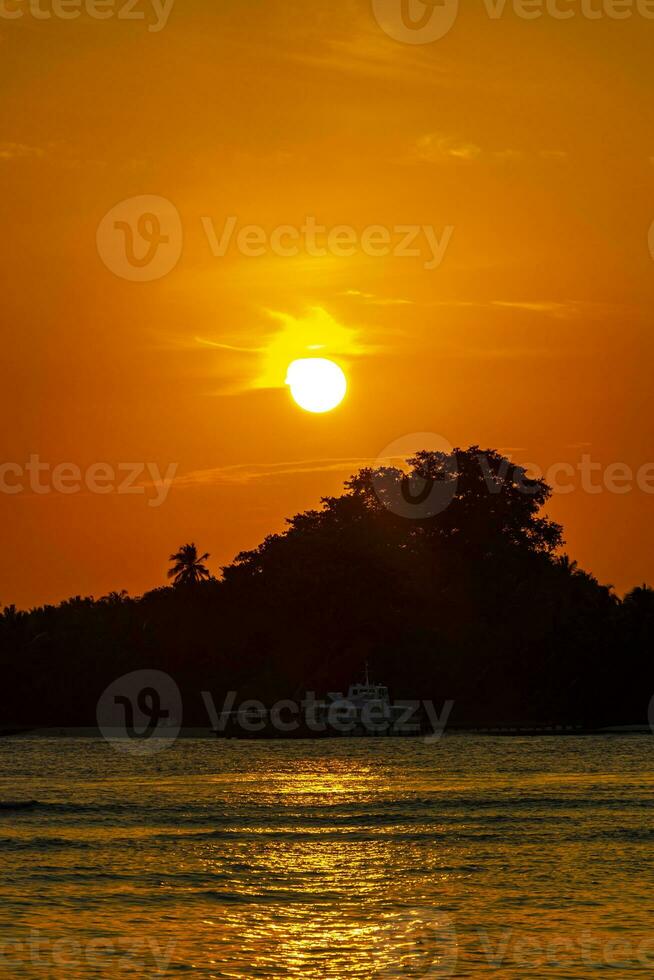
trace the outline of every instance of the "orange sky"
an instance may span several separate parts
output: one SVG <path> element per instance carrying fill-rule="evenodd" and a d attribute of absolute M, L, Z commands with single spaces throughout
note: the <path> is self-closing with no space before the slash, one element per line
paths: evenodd
<path fill-rule="evenodd" d="M 211 552 L 213 570 L 339 485 L 359 461 L 374 460 L 392 441 L 415 432 L 432 432 L 452 444 L 493 446 L 543 468 L 587 454 L 604 467 L 622 461 L 635 471 L 654 459 L 651 437 L 654 267 L 647 234 L 654 217 L 654 103 L 652 99 L 654 19 L 586 19 L 573 1 L 574 18 L 525 20 L 510 10 L 493 20 L 481 2 L 465 4 L 449 34 L 430 44 L 406 44 L 385 35 L 367 2 L 178 0 L 162 30 L 148 31 L 148 20 L 0 18 L 0 173 L 3 189 L 2 462 L 23 466 L 34 453 L 51 466 L 135 463 L 177 464 L 177 478 L 161 507 L 150 507 L 142 494 L 0 492 L 4 558 L 0 570 L 0 602 L 26 605 L 126 587 L 133 593 L 164 583 L 167 555 L 188 540 Z M 620 591 L 654 576 L 653 495 L 635 486 L 626 493 L 586 493 L 581 486 L 554 498 L 549 514 L 565 523 L 569 553 Z M 327 228 L 418 225 L 453 230 L 441 263 L 430 270 L 426 239 L 420 256 L 350 254 L 247 256 L 233 245 L 223 257 L 212 254 L 207 222 L 219 233 L 230 214 L 243 225 L 302 227 L 308 215 Z M 180 216 L 184 245 L 172 271 L 147 283 L 120 278 L 103 262 L 95 239 L 104 216 L 123 200 L 152 194 L 169 200 Z M 285 364 L 318 348 L 345 368 L 351 387 L 344 405 L 326 416 L 307 415 L 292 403 L 284 386 Z"/>

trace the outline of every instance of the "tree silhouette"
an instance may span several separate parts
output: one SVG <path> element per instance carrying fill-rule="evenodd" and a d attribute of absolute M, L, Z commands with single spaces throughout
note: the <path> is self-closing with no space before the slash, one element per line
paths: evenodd
<path fill-rule="evenodd" d="M 654 589 L 645 584 L 635 587 L 625 596 L 624 603 L 627 608 L 650 616 L 654 615 Z"/>
<path fill-rule="evenodd" d="M 447 454 L 419 451 L 406 468 L 364 469 L 353 475 L 338 495 L 325 497 L 317 508 L 290 517 L 285 532 L 271 535 L 252 550 L 243 552 L 214 579 L 194 544 L 186 544 L 172 555 L 169 576 L 178 588 L 160 588 L 134 599 L 118 591 L 97 599 L 81 597 L 24 612 L 9 606 L 0 612 L 0 729 L 95 724 L 97 699 L 114 678 L 145 667 L 169 672 L 185 695 L 185 720 L 200 727 L 207 724 L 205 705 L 197 692 L 212 689 L 216 701 L 230 691 L 271 704 L 278 699 L 346 689 L 369 661 L 397 699 L 455 700 L 451 724 L 459 726 L 646 724 L 654 677 L 654 589 L 640 585 L 622 600 L 562 552 L 563 529 L 546 515 L 551 488 L 497 452 L 473 446 Z"/>
<path fill-rule="evenodd" d="M 169 560 L 175 564 L 167 573 L 168 578 L 172 578 L 174 586 L 193 586 L 204 580 L 211 579 L 211 573 L 203 563 L 210 557 L 209 552 L 199 556 L 195 543 L 183 545 L 176 553 L 171 555 Z"/>

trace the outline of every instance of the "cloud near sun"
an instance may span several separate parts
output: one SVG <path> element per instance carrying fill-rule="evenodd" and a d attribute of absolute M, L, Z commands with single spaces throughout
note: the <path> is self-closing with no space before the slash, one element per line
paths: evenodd
<path fill-rule="evenodd" d="M 309 307 L 302 317 L 283 312 L 268 310 L 266 315 L 276 322 L 277 328 L 271 335 L 268 331 L 261 343 L 251 346 L 231 345 L 227 342 L 196 338 L 200 344 L 229 353 L 248 356 L 251 360 L 251 367 L 244 382 L 229 388 L 226 393 L 237 394 L 247 390 L 285 388 L 289 364 L 299 359 L 311 357 L 347 359 L 361 356 L 379 349 L 361 340 L 361 328 L 346 325 L 339 322 L 323 307 Z"/>

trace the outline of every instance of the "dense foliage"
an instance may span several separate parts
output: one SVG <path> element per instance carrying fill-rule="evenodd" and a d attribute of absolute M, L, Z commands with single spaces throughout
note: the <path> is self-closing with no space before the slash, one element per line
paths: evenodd
<path fill-rule="evenodd" d="M 123 592 L 98 599 L 80 598 L 23 613 L 7 607 L 0 617 L 0 654 L 3 679 L 0 725 L 94 724 L 96 700 L 106 686 L 119 675 L 147 666 L 168 671 L 184 691 L 185 724 L 208 724 L 199 692 L 209 690 L 218 702 L 228 690 L 267 701 L 345 687 L 359 676 L 366 659 L 396 697 L 454 699 L 453 725 L 516 723 L 643 723 L 654 688 L 651 652 L 654 635 L 654 591 L 640 587 L 621 600 L 562 553 L 562 528 L 542 514 L 551 490 L 495 452 L 472 447 L 450 457 L 424 451 L 415 456 L 408 476 L 396 469 L 362 470 L 347 483 L 341 496 L 324 498 L 321 508 L 292 517 L 285 533 L 268 537 L 257 549 L 239 554 L 220 579 L 205 579 L 202 555 L 176 552 L 178 584 L 132 599 Z"/>

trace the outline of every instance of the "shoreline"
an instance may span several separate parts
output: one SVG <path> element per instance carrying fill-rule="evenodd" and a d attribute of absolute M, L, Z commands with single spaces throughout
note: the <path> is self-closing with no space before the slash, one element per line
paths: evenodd
<path fill-rule="evenodd" d="M 514 726 L 452 728 L 438 733 L 425 732 L 413 735 L 354 735 L 334 733 L 322 733 L 311 737 L 304 734 L 296 736 L 280 734 L 272 737 L 267 733 L 248 733 L 226 736 L 206 727 L 194 727 L 182 728 L 176 736 L 177 739 L 214 739 L 218 741 L 265 741 L 269 742 L 342 740 L 359 741 L 367 739 L 376 741 L 392 739 L 433 740 L 435 734 L 440 738 L 446 737 L 469 736 L 492 738 L 535 738 L 540 737 L 561 738 L 601 736 L 652 735 L 652 730 L 648 725 L 639 724 L 635 725 L 613 725 L 594 728 L 563 726 L 558 727 Z M 69 739 L 80 738 L 130 742 L 130 738 L 121 732 L 108 739 L 96 726 L 46 726 L 20 729 L 16 728 L 0 731 L 0 738 L 28 740 L 47 739 Z M 152 740 L 159 738 L 170 741 L 164 730 L 151 736 Z"/>

